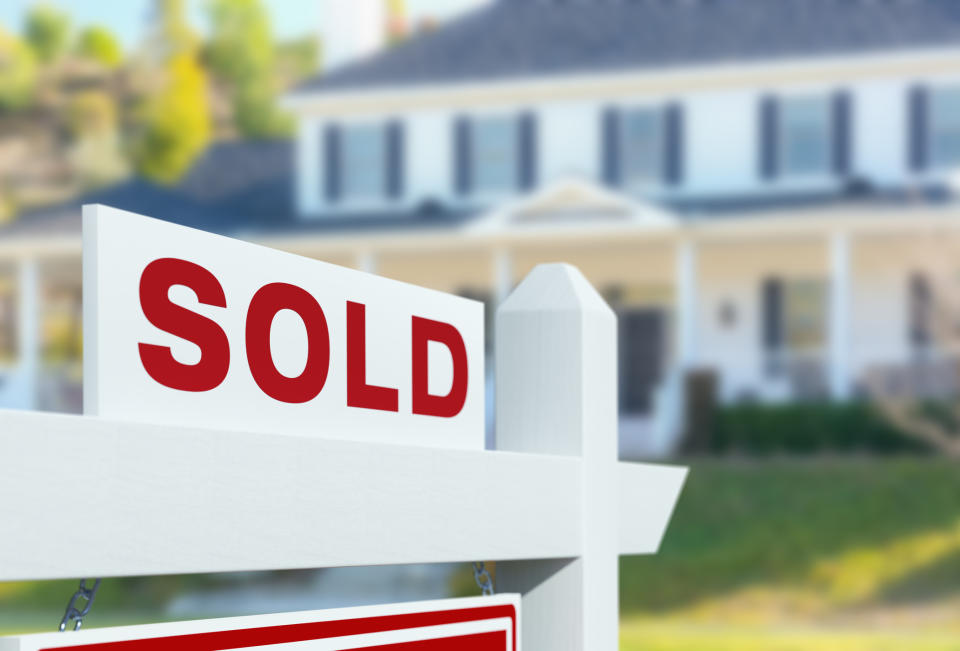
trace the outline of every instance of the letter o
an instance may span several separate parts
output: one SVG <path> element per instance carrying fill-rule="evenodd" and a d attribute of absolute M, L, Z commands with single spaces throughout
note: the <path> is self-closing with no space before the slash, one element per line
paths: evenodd
<path fill-rule="evenodd" d="M 294 285 L 283 283 L 271 283 L 260 288 L 252 298 L 247 312 L 245 340 L 248 364 L 254 380 L 267 395 L 279 401 L 289 403 L 304 403 L 316 397 L 324 386 L 329 369 L 330 351 L 329 329 L 322 309 L 313 296 L 301 288 Z M 308 348 L 305 368 L 299 376 L 289 377 L 280 373 L 275 366 L 271 352 L 270 339 L 272 325 L 275 315 L 283 309 L 290 309 L 300 316 L 306 327 Z"/>

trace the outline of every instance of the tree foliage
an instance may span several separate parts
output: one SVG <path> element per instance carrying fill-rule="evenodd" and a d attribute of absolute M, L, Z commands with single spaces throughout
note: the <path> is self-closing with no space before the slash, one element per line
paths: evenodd
<path fill-rule="evenodd" d="M 50 5 L 40 4 L 32 8 L 27 15 L 26 20 L 25 32 L 27 40 L 39 59 L 46 63 L 56 60 L 68 49 L 70 37 L 70 20 L 68 15 Z"/>
<path fill-rule="evenodd" d="M 77 41 L 77 53 L 81 56 L 95 61 L 107 67 L 116 67 L 122 62 L 123 53 L 119 43 L 113 34 L 106 28 L 102 26 L 91 26 L 82 31 Z"/>
<path fill-rule="evenodd" d="M 175 55 L 187 52 L 192 54 L 196 52 L 200 43 L 200 39 L 187 20 L 184 0 L 153 0 L 153 6 L 154 16 L 152 22 L 154 26 L 147 38 L 146 49 L 153 59 L 160 61 L 165 61 Z"/>
<path fill-rule="evenodd" d="M 194 159 L 206 146 L 210 137 L 210 124 L 206 75 L 195 56 L 187 53 L 173 55 L 167 62 L 162 89 L 148 100 L 144 109 L 142 133 L 135 152 L 137 167 L 143 175 L 161 183 L 173 183 L 186 171 Z"/>
<path fill-rule="evenodd" d="M 235 126 L 240 133 L 249 137 L 267 137 L 286 131 L 288 124 L 276 109 L 276 85 L 274 79 L 276 52 L 272 38 L 269 17 L 260 0 L 210 0 L 208 7 L 211 25 L 211 34 L 208 46 L 208 59 L 212 73 L 227 82 L 231 89 Z"/>
<path fill-rule="evenodd" d="M 151 91 L 141 107 L 138 121 L 139 133 L 133 148 L 135 166 L 140 173 L 156 182 L 172 184 L 187 170 L 197 155 L 203 151 L 210 139 L 211 131 L 207 76 L 198 59 L 198 39 L 186 20 L 183 0 L 155 0 L 156 21 L 157 27 L 151 35 L 148 44 L 148 56 L 160 70 L 155 72 Z"/>
<path fill-rule="evenodd" d="M 36 86 L 37 69 L 35 57 L 32 51 L 22 40 L 7 32 L 0 27 L 0 110 L 16 110 L 22 108 L 30 103 Z"/>

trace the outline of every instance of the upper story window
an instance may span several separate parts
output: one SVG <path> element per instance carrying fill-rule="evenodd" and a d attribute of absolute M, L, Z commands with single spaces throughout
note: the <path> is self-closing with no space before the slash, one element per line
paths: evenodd
<path fill-rule="evenodd" d="M 682 105 L 676 103 L 636 107 L 610 107 L 603 111 L 601 118 L 601 167 L 603 180 L 610 185 L 638 189 L 643 189 L 654 186 L 679 184 L 683 177 L 684 150 Z"/>
<path fill-rule="evenodd" d="M 537 129 L 535 116 L 531 111 L 518 114 L 495 114 L 456 118 L 454 122 L 453 144 L 454 150 L 454 186 L 459 195 L 495 196 L 532 188 L 537 178 Z"/>
<path fill-rule="evenodd" d="M 830 104 L 828 97 L 820 95 L 786 98 L 782 101 L 780 129 L 780 163 L 783 173 L 794 175 L 825 174 L 830 171 L 831 133 Z"/>
<path fill-rule="evenodd" d="M 936 88 L 930 93 L 929 131 L 930 162 L 936 167 L 952 167 L 960 165 L 960 86 Z"/>
<path fill-rule="evenodd" d="M 624 185 L 636 187 L 659 183 L 663 175 L 664 147 L 664 118 L 662 109 L 649 107 L 628 110 L 624 112 L 622 120 L 622 145 L 621 160 Z"/>
<path fill-rule="evenodd" d="M 342 165 L 342 197 L 347 200 L 367 199 L 385 196 L 386 151 L 385 126 L 378 124 L 350 126 L 343 128 L 341 157 Z"/>
<path fill-rule="evenodd" d="M 851 153 L 851 96 L 843 90 L 831 94 L 827 93 L 765 97 L 760 102 L 758 138 L 759 148 L 759 170 L 761 177 L 769 180 L 780 176 L 791 177 L 823 177 L 831 174 L 843 176 L 849 172 Z"/>
<path fill-rule="evenodd" d="M 404 135 L 403 124 L 398 121 L 372 123 L 342 124 L 331 123 L 326 127 L 324 135 L 324 194 L 329 203 L 345 202 L 354 204 L 370 202 L 374 203 L 401 196 L 403 192 L 404 172 Z"/>
<path fill-rule="evenodd" d="M 483 194 L 495 194 L 509 192 L 517 188 L 518 144 L 518 125 L 515 116 L 493 116 L 473 119 L 472 127 L 473 143 L 471 167 L 473 171 L 473 191 Z"/>

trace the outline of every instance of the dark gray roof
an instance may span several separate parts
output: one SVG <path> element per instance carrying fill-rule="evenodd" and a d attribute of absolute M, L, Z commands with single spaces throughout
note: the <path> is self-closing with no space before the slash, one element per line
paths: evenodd
<path fill-rule="evenodd" d="M 0 228 L 0 239 L 27 237 L 79 234 L 81 229 L 81 205 L 96 203 L 220 234 L 244 237 L 352 231 L 406 229 L 457 225 L 473 214 L 427 204 L 405 212 L 349 214 L 308 219 L 297 217 L 295 210 L 292 142 L 285 140 L 268 141 L 233 141 L 214 144 L 199 158 L 180 182 L 172 187 L 161 186 L 140 178 L 134 178 L 116 185 L 92 192 L 65 203 L 26 212 Z"/>
<path fill-rule="evenodd" d="M 437 82 L 476 81 L 585 72 L 668 67 L 682 65 L 902 50 L 960 44 L 960 3 L 956 0 L 501 0 L 400 45 L 305 82 L 295 93 L 378 87 L 395 87 Z"/>

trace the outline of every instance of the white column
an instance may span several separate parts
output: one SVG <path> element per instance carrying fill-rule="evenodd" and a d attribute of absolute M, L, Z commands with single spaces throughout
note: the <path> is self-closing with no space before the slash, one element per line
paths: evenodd
<path fill-rule="evenodd" d="M 362 251 L 357 254 L 355 264 L 357 269 L 364 272 L 373 274 L 377 274 L 377 259 L 376 254 L 371 251 Z"/>
<path fill-rule="evenodd" d="M 40 364 L 39 327 L 39 288 L 37 262 L 32 257 L 21 261 L 19 265 L 18 302 L 18 382 L 24 389 L 22 407 L 29 409 L 37 408 L 38 372 Z"/>
<path fill-rule="evenodd" d="M 675 252 L 676 324 L 677 348 L 677 363 L 679 368 L 685 371 L 695 366 L 699 360 L 699 349 L 697 321 L 698 295 L 698 253 L 696 244 L 689 240 L 683 240 L 677 243 Z"/>
<path fill-rule="evenodd" d="M 828 343 L 829 349 L 828 372 L 830 395 L 836 400 L 848 399 L 851 394 L 851 384 L 849 368 L 850 341 L 850 313 L 851 256 L 849 234 L 842 232 L 836 232 L 831 235 L 829 245 L 830 270 L 828 324 Z"/>
<path fill-rule="evenodd" d="M 616 545 L 618 497 L 616 478 L 610 469 L 617 458 L 617 335 L 615 314 L 576 268 L 562 264 L 538 265 L 498 309 L 496 347 L 497 449 L 582 457 L 582 501 L 569 515 L 581 522 L 582 546 L 579 558 L 504 562 L 497 565 L 497 591 L 522 593 L 523 597 L 523 647 L 529 651 L 613 651 L 618 648 L 618 566 Z"/>
<path fill-rule="evenodd" d="M 499 307 L 508 297 L 513 288 L 514 269 L 512 256 L 509 250 L 503 249 L 497 249 L 494 253 L 492 286 L 494 294 L 495 306 Z"/>

